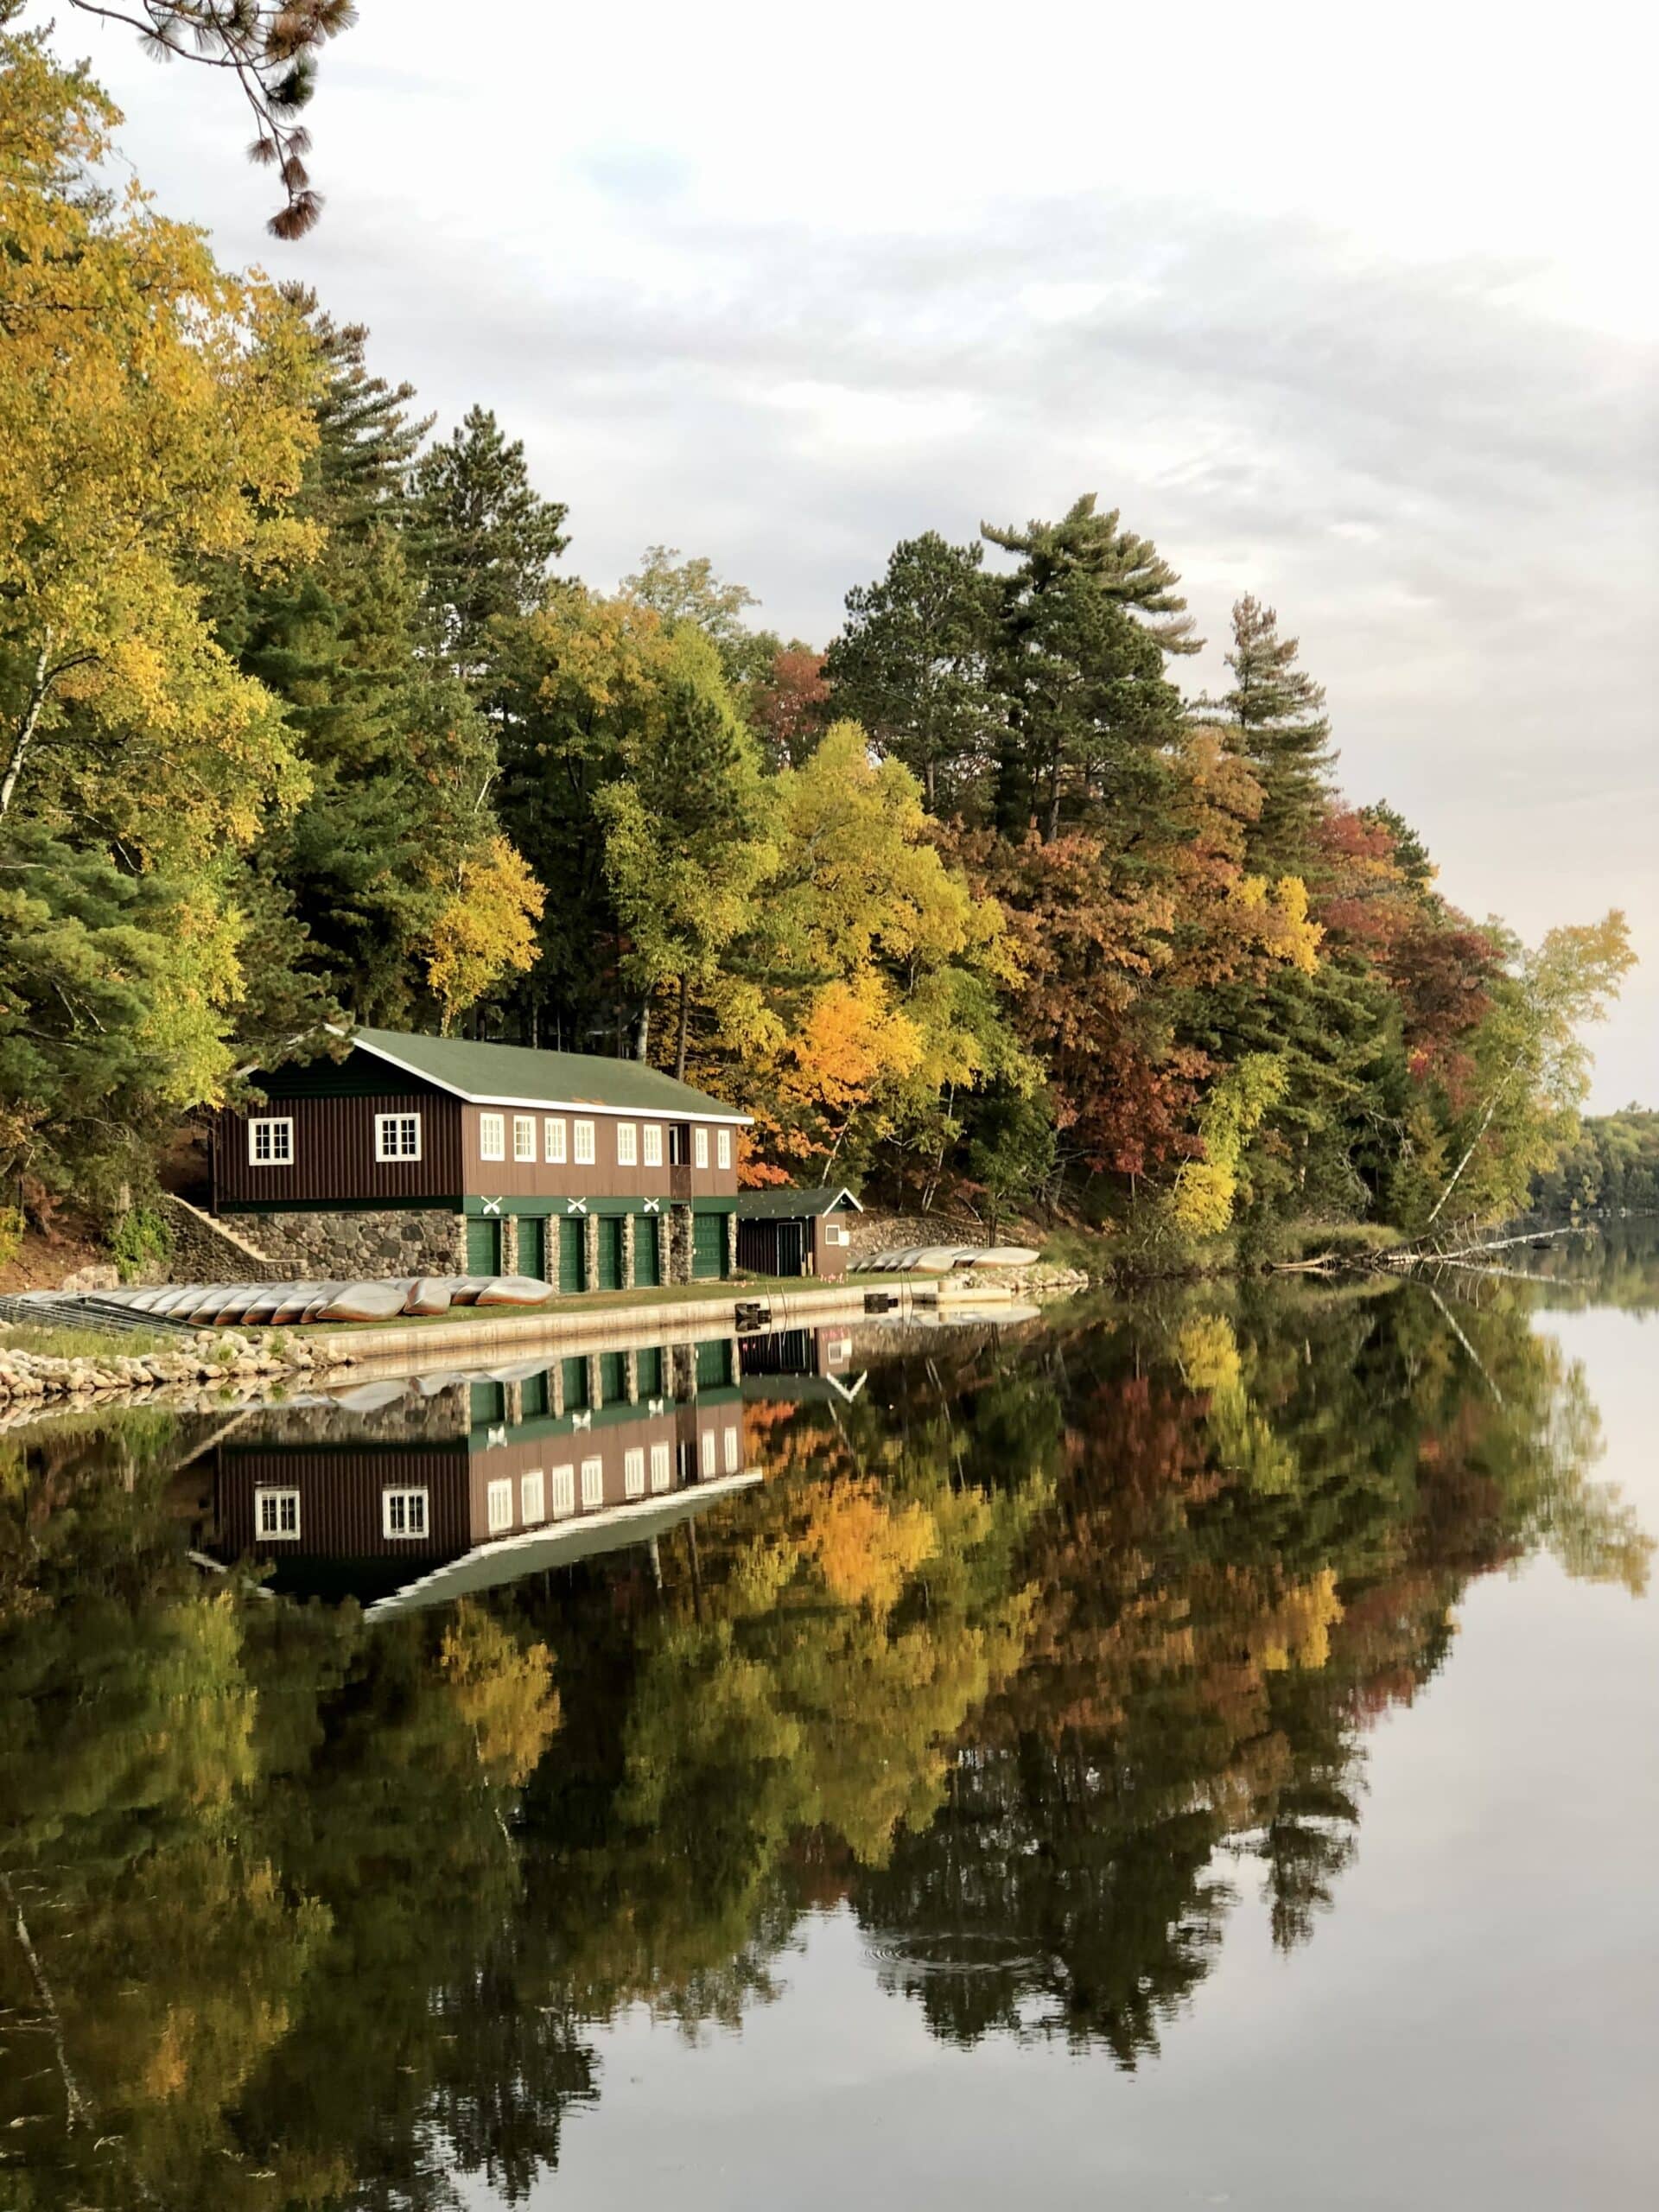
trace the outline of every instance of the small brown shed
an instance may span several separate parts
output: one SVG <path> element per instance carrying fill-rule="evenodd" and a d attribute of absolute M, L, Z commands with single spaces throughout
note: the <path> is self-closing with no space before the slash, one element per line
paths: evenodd
<path fill-rule="evenodd" d="M 857 1198 L 845 1186 L 824 1186 L 810 1189 L 780 1188 L 741 1192 L 737 1198 L 736 1245 L 738 1267 L 753 1273 L 781 1277 L 798 1275 L 837 1276 L 848 1271 L 850 1259 L 850 1216 L 863 1211 Z"/>

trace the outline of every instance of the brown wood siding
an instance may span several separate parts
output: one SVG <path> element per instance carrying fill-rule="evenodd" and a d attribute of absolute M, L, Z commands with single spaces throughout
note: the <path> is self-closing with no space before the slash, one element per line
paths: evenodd
<path fill-rule="evenodd" d="M 402 1206 L 437 1199 L 458 1202 L 463 1189 L 461 1103 L 440 1092 L 391 1091 L 367 1096 L 276 1097 L 253 1118 L 284 1116 L 293 1119 L 293 1163 L 285 1166 L 256 1166 L 249 1161 L 248 1116 L 228 1111 L 219 1114 L 213 1135 L 213 1201 L 216 1210 L 302 1205 Z M 418 1114 L 422 1119 L 422 1157 L 418 1161 L 376 1162 L 375 1116 L 381 1113 Z"/>
<path fill-rule="evenodd" d="M 737 1188 L 735 1161 L 737 1131 L 733 1128 L 734 1166 L 722 1172 L 717 1166 L 717 1137 L 715 1125 L 708 1125 L 710 1166 L 708 1169 L 671 1167 L 667 1161 L 669 1123 L 650 1116 L 589 1114 L 552 1116 L 536 1110 L 537 1162 L 516 1161 L 512 1158 L 513 1116 L 531 1109 L 465 1105 L 461 1109 L 464 1159 L 462 1189 L 467 1193 L 494 1198 L 735 1198 Z M 544 1123 L 549 1117 L 565 1120 L 567 1153 L 574 1152 L 574 1122 L 580 1117 L 594 1122 L 596 1160 L 590 1166 L 568 1160 L 563 1166 L 546 1164 Z M 620 1166 L 616 1160 L 616 1125 L 631 1122 L 638 1134 L 649 1122 L 664 1129 L 664 1165 L 655 1167 Z M 505 1158 L 500 1161 L 484 1161 L 480 1143 L 480 1119 L 486 1112 L 499 1112 L 504 1118 Z M 642 1138 L 636 1135 L 636 1150 L 643 1150 Z"/>
<path fill-rule="evenodd" d="M 283 1557 L 351 1560 L 399 1556 L 421 1563 L 454 1556 L 473 1543 L 467 1447 L 460 1441 L 451 1445 L 321 1451 L 298 1446 L 244 1449 L 222 1446 L 216 1458 L 215 1510 L 219 1547 L 226 1556 L 251 1554 L 276 1560 Z M 254 1493 L 264 1486 L 300 1491 L 300 1535 L 297 1540 L 258 1541 L 255 1534 Z M 424 1539 L 388 1538 L 383 1528 L 382 1492 L 386 1488 L 427 1489 L 429 1530 Z"/>
<path fill-rule="evenodd" d="M 850 1244 L 827 1242 L 825 1230 L 832 1224 L 844 1230 L 852 1217 L 847 1214 L 832 1214 L 811 1217 L 810 1224 L 814 1273 L 820 1277 L 835 1278 L 844 1274 L 850 1266 Z"/>

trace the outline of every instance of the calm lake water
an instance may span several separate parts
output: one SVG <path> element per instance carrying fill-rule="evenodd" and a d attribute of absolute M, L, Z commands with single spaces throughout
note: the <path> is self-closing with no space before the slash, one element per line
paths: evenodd
<path fill-rule="evenodd" d="M 1437 1288 L 1262 1284 L 1064 1310 L 1018 1327 L 807 1332 L 375 1389 L 217 1419 L 149 1413 L 0 1431 L 0 2206 L 275 2212 L 285 2207 L 1067 2208 L 1624 2208 L 1652 2203 L 1659 1997 L 1659 1613 L 1647 1581 L 1659 1516 L 1659 1233 L 1637 1223 Z"/>

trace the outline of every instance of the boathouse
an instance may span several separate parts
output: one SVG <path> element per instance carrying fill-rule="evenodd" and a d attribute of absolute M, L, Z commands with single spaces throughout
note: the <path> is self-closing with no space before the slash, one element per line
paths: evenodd
<path fill-rule="evenodd" d="M 737 1137 L 748 1118 L 639 1062 L 358 1027 L 345 1054 L 250 1071 L 264 1104 L 218 1115 L 210 1135 L 211 1205 L 264 1255 L 307 1276 L 520 1273 L 555 1283 L 565 1292 L 630 1288 L 728 1275 L 736 1264 Z"/>

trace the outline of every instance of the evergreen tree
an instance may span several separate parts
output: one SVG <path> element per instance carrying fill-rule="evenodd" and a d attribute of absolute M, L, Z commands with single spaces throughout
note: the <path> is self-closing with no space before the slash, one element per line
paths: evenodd
<path fill-rule="evenodd" d="M 1279 874 L 1306 874 L 1314 855 L 1317 827 L 1331 798 L 1330 772 L 1334 761 L 1323 689 L 1298 664 L 1299 641 L 1279 636 L 1277 613 L 1247 594 L 1232 607 L 1233 650 L 1226 658 L 1235 684 L 1216 705 L 1238 732 L 1237 745 L 1262 788 L 1262 809 L 1252 842 L 1251 860 Z"/>
<path fill-rule="evenodd" d="M 847 593 L 847 623 L 830 649 L 825 666 L 836 716 L 860 721 L 881 751 L 899 759 L 921 780 L 929 811 L 947 814 L 963 811 L 972 803 L 992 756 L 1001 706 L 990 684 L 989 655 L 996 599 L 995 585 L 982 574 L 982 547 L 953 545 L 930 531 L 894 548 L 884 578 Z"/>
<path fill-rule="evenodd" d="M 416 466 L 415 518 L 426 593 L 446 664 L 481 698 L 490 689 L 495 652 L 492 626 L 503 619 L 529 614 L 542 600 L 550 564 L 566 548 L 564 504 L 543 499 L 531 486 L 522 441 L 505 441 L 493 411 L 474 405 L 451 437 L 426 451 Z"/>
<path fill-rule="evenodd" d="M 1078 499 L 1059 522 L 982 531 L 988 541 L 1021 556 L 1018 569 L 1000 579 L 995 676 L 1009 699 L 1009 721 L 997 766 L 995 821 L 1004 835 L 1020 836 L 1034 815 L 1046 842 L 1058 836 L 1068 794 L 1076 812 L 1103 803 L 1128 833 L 1131 817 L 1155 801 L 1159 776 L 1153 755 L 1173 737 L 1179 721 L 1179 697 L 1164 673 L 1164 654 L 1197 650 L 1175 573 L 1149 543 L 1120 529 L 1117 510 L 1100 516 L 1091 493 Z"/>

